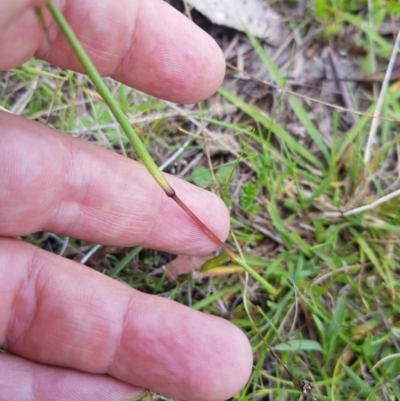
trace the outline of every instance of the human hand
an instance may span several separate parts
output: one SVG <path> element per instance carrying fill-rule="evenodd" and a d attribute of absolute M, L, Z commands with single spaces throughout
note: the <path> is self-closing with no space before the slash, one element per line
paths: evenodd
<path fill-rule="evenodd" d="M 12 237 L 45 230 L 97 243 L 124 246 L 140 245 L 176 253 L 199 254 L 210 252 L 215 246 L 162 191 L 141 164 L 14 115 L 0 111 L 0 346 L 10 352 L 0 355 L 0 400 L 69 400 L 119 400 L 137 395 L 144 388 L 175 398 L 191 400 L 223 400 L 235 393 L 246 383 L 251 370 L 252 356 L 248 341 L 241 331 L 225 320 L 197 312 L 169 300 L 143 294 L 92 270 L 34 247 Z M 58 2 L 100 72 L 153 95 L 179 102 L 194 102 L 209 96 L 219 85 L 224 73 L 223 57 L 214 42 L 188 20 L 160 0 L 79 1 L 65 0 Z M 33 6 L 46 4 L 43 0 L 2 0 L 0 17 L 0 71 L 15 66 L 35 55 L 65 68 L 80 70 L 79 64 L 62 36 L 46 13 L 51 44 L 45 39 L 32 10 Z M 216 196 L 173 177 L 167 177 L 178 194 L 199 217 L 221 238 L 227 237 L 229 217 L 225 206 Z"/>

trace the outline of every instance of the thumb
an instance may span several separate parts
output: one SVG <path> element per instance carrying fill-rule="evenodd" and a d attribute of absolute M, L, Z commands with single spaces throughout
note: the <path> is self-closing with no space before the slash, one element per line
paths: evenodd
<path fill-rule="evenodd" d="M 47 0 L 2 0 L 1 4 L 0 21 L 0 71 L 12 68 L 24 62 L 34 55 L 42 40 L 44 34 L 42 29 L 34 12 L 34 7 L 46 4 Z M 50 21 L 48 10 L 43 9 L 43 15 L 46 22 Z"/>

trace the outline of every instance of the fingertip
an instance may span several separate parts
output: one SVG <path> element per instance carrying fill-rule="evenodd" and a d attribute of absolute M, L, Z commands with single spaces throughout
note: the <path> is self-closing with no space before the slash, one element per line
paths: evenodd
<path fill-rule="evenodd" d="M 241 330 L 228 321 L 219 317 L 208 315 L 166 299 L 150 297 L 138 293 L 130 304 L 135 305 L 135 310 L 129 310 L 119 347 L 107 372 L 117 378 L 162 394 L 169 397 L 192 401 L 222 401 L 231 397 L 243 387 L 250 376 L 252 365 L 252 352 L 249 342 Z M 135 314 L 135 321 L 130 319 L 131 314 Z"/>
<path fill-rule="evenodd" d="M 142 2 L 143 7 L 139 7 L 135 29 L 132 33 L 131 45 L 113 75 L 118 80 L 154 96 L 179 103 L 194 103 L 205 99 L 212 95 L 222 83 L 225 73 L 225 61 L 223 53 L 213 38 L 194 23 L 164 1 L 154 0 L 150 2 Z M 137 54 L 143 54 L 147 57 L 137 57 Z"/>
<path fill-rule="evenodd" d="M 201 101 L 209 97 L 216 92 L 222 83 L 225 75 L 226 68 L 224 56 L 219 46 L 211 36 L 189 20 L 189 23 L 194 26 L 190 30 L 192 38 L 187 38 L 192 44 L 194 56 L 192 63 L 185 63 L 190 69 L 187 74 L 192 78 L 188 83 L 187 87 L 177 87 L 179 93 L 179 97 L 176 101 L 184 103 L 192 103 Z M 190 49 L 189 42 L 186 48 Z"/>
<path fill-rule="evenodd" d="M 167 178 L 179 197 L 202 222 L 223 242 L 227 239 L 230 227 L 230 213 L 228 208 L 222 199 L 217 195 L 209 191 L 187 183 L 176 177 L 167 175 Z M 166 227 L 177 227 L 182 239 L 180 243 L 180 254 L 189 255 L 204 255 L 214 251 L 218 247 L 197 225 L 175 202 L 171 202 L 167 199 L 164 211 L 164 223 Z M 157 233 L 153 231 L 148 238 L 154 238 L 163 233 Z M 169 241 L 168 237 L 164 235 L 162 241 Z"/>
<path fill-rule="evenodd" d="M 218 330 L 224 335 L 216 339 L 214 346 L 217 354 L 220 349 L 221 358 L 219 364 L 213 363 L 210 364 L 213 380 L 211 380 L 206 392 L 200 393 L 196 396 L 195 401 L 221 401 L 229 399 L 243 388 L 249 379 L 252 371 L 253 361 L 253 355 L 250 343 L 244 333 L 238 327 L 227 321 L 223 321 L 222 327 Z"/>
<path fill-rule="evenodd" d="M 253 355 L 250 343 L 243 331 L 227 320 L 219 317 L 197 312 L 197 317 L 191 310 L 191 318 L 186 319 L 186 323 L 191 321 L 196 323 L 189 326 L 183 322 L 175 326 L 179 328 L 176 342 L 180 347 L 176 354 L 181 353 L 184 383 L 181 387 L 184 391 L 181 398 L 192 401 L 223 401 L 230 398 L 241 390 L 249 379 L 253 364 Z"/>

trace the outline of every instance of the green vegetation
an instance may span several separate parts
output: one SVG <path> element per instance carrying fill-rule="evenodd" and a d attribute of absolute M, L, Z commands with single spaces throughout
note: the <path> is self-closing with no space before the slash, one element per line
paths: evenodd
<path fill-rule="evenodd" d="M 213 100 L 235 109 L 231 112 L 242 117 L 221 120 L 207 101 L 201 108 L 179 113 L 167 103 L 144 95 L 107 79 L 108 86 L 131 123 L 138 127 L 159 165 L 187 140 L 187 130 L 192 139 L 181 159 L 188 163 L 203 151 L 203 135 L 192 132 L 190 120 L 203 121 L 209 130 L 219 134 L 208 141 L 211 147 L 220 151 L 211 154 L 212 172 L 202 156 L 185 176 L 195 184 L 218 192 L 232 211 L 232 234 L 229 241 L 233 250 L 238 243 L 248 262 L 271 286 L 263 286 L 249 277 L 243 282 L 243 274 L 211 275 L 209 279 L 201 274 L 182 276 L 171 282 L 161 265 L 165 262 L 164 255 L 138 248 L 106 252 L 104 258 L 92 263 L 94 267 L 144 292 L 162 295 L 204 311 L 228 318 L 246 332 L 254 348 L 255 364 L 251 380 L 236 398 L 241 401 L 266 398 L 271 400 L 298 399 L 299 395 L 288 376 L 273 356 L 259 334 L 273 347 L 296 378 L 310 380 L 315 388 L 313 396 L 318 400 L 400 400 L 400 236 L 400 208 L 397 196 L 368 210 L 344 216 L 343 212 L 371 203 L 398 189 L 399 140 L 398 122 L 382 120 L 369 160 L 364 161 L 365 148 L 370 133 L 371 117 L 361 115 L 354 125 L 343 133 L 339 127 L 339 111 L 333 110 L 330 142 L 324 141 L 308 111 L 307 102 L 283 91 L 273 112 L 269 113 L 247 102 L 230 89 L 230 83 L 221 88 Z M 135 154 L 128 140 L 122 135 L 114 118 L 85 77 L 55 68 L 37 60 L 32 60 L 13 71 L 0 105 L 4 108 L 99 144 L 129 157 Z M 313 15 L 322 20 L 325 31 L 340 34 L 339 24 L 349 24 L 359 33 L 358 44 L 364 44 L 368 50 L 364 58 L 390 56 L 393 45 L 375 29 L 385 20 L 398 17 L 399 10 L 395 2 L 373 1 L 373 26 L 363 23 L 368 16 L 365 2 L 321 1 L 314 2 Z M 400 89 L 394 83 L 386 93 L 381 115 L 400 122 Z M 300 141 L 276 118 L 279 108 L 290 108 L 304 129 L 306 140 Z M 249 38 L 275 83 L 285 86 L 285 79 L 254 38 Z M 47 234 L 29 236 L 29 240 L 39 245 L 51 241 L 66 241 Z M 68 252 L 79 254 L 89 246 L 70 238 Z M 230 154 L 222 144 L 227 137 L 232 137 L 240 147 Z M 376 104 L 372 96 L 366 113 L 373 114 Z M 178 162 L 167 169 L 183 171 L 184 166 Z M 132 269 L 133 263 L 141 269 Z"/>

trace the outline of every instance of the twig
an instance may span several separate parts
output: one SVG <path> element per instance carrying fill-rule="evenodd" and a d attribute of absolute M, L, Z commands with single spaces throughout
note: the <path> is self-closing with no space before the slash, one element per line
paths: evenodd
<path fill-rule="evenodd" d="M 102 247 L 102 245 L 98 244 L 94 246 L 93 247 L 80 261 L 80 264 L 85 264 L 96 251 Z"/>
<path fill-rule="evenodd" d="M 189 137 L 170 157 L 163 163 L 159 166 L 159 168 L 162 172 L 181 155 L 187 148 L 191 142 L 192 140 L 193 139 Z"/>
<path fill-rule="evenodd" d="M 203 157 L 204 156 L 202 152 L 198 152 L 186 166 L 177 174 L 176 175 L 177 177 L 182 178 L 186 177 L 186 176 L 191 169 L 198 165 L 200 161 Z"/>
<path fill-rule="evenodd" d="M 204 126 L 197 120 L 187 115 L 186 111 L 175 104 L 167 101 L 164 102 L 169 105 L 172 109 L 176 110 L 180 115 L 184 115 L 186 119 L 200 129 L 213 139 L 215 139 L 216 135 L 215 133 L 206 127 L 202 127 Z M 222 142 L 221 144 L 220 144 L 224 151 L 227 151 L 239 159 L 240 155 L 236 150 L 231 148 Z M 243 159 L 242 162 L 248 167 L 253 170 L 254 170 L 254 166 L 249 162 L 248 161 Z"/>
<path fill-rule="evenodd" d="M 69 237 L 65 237 L 64 241 L 63 241 L 61 250 L 59 252 L 59 256 L 63 256 L 69 244 Z"/>
<path fill-rule="evenodd" d="M 313 102 L 338 110 L 356 114 L 357 115 L 364 116 L 376 119 L 383 121 L 386 121 L 400 123 L 400 120 L 387 118 L 374 115 L 354 110 L 350 110 L 345 107 L 340 106 L 325 102 L 315 98 L 300 94 L 285 87 L 282 87 L 273 83 L 260 79 L 247 72 L 236 67 L 230 63 L 226 62 L 227 67 L 231 68 L 235 71 L 245 74 L 252 78 L 254 80 L 263 84 L 279 90 L 286 93 L 293 95 L 299 98 Z"/>
<path fill-rule="evenodd" d="M 384 120 L 380 116 L 380 115 L 384 100 L 387 89 L 393 69 L 395 61 L 397 56 L 398 50 L 400 43 L 400 31 L 399 31 L 396 39 L 390 60 L 385 75 L 382 86 L 377 103 L 366 146 L 364 154 L 364 163 L 366 164 L 370 161 L 372 144 L 373 144 L 380 120 Z"/>
<path fill-rule="evenodd" d="M 245 225 L 247 225 L 258 231 L 279 244 L 282 244 L 283 242 L 280 236 L 277 234 L 271 231 L 267 228 L 258 223 L 247 220 L 238 213 L 236 216 L 237 220 L 241 223 Z M 245 210 L 242 208 L 240 208 L 240 210 Z"/>
<path fill-rule="evenodd" d="M 389 360 L 397 358 L 400 358 L 400 353 L 395 354 L 387 355 L 387 356 L 383 358 L 374 365 L 371 369 L 371 371 L 374 370 L 383 363 Z"/>
<path fill-rule="evenodd" d="M 352 121 L 351 122 L 353 126 L 356 122 L 356 115 L 352 112 L 354 112 L 354 108 L 352 100 L 349 93 L 348 87 L 342 79 L 342 74 L 340 74 L 340 64 L 337 56 L 332 48 L 328 47 L 326 51 L 327 56 L 330 63 L 335 82 L 338 89 L 342 96 L 342 99 L 345 107 L 351 111 L 349 115 Z"/>
<path fill-rule="evenodd" d="M 343 216 L 347 216 L 357 214 L 364 211 L 369 210 L 370 210 L 383 203 L 397 196 L 400 196 L 400 189 L 399 188 L 398 190 L 386 195 L 367 205 L 362 206 L 348 211 L 343 213 Z"/>
<path fill-rule="evenodd" d="M 366 266 L 366 264 L 355 264 L 357 265 L 345 266 L 344 266 L 333 271 L 329 271 L 328 273 L 323 274 L 320 276 L 315 278 L 310 284 L 315 285 L 319 284 L 330 277 L 331 276 L 339 274 L 339 275 L 348 273 L 349 270 L 358 269 L 362 267 Z"/>
<path fill-rule="evenodd" d="M 15 114 L 13 112 L 1 106 L 0 105 L 0 110 L 11 114 Z"/>
<path fill-rule="evenodd" d="M 371 35 L 369 35 L 370 58 L 371 64 L 371 71 L 375 72 L 376 70 L 377 72 L 377 66 L 376 59 L 374 42 Z M 372 14 L 373 7 L 372 0 L 368 0 L 368 23 L 371 29 L 374 30 L 374 26 Z M 374 100 L 376 100 L 377 96 L 378 90 L 376 82 L 373 82 L 372 84 Z"/>
<path fill-rule="evenodd" d="M 186 15 L 191 21 L 193 20 L 192 17 L 190 8 L 187 2 L 187 0 L 182 0 L 182 2 L 183 2 Z"/>

